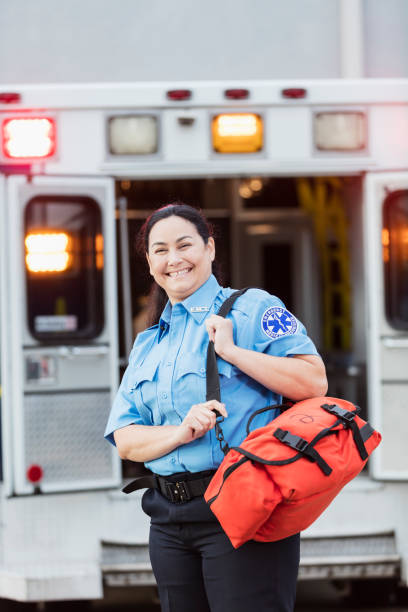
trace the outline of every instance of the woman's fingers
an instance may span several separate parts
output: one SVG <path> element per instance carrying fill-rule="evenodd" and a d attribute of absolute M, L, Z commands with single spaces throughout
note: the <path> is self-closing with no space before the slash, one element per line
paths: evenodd
<path fill-rule="evenodd" d="M 211 400 L 205 403 L 212 411 L 216 410 L 217 411 L 223 416 L 226 418 L 228 415 L 224 404 L 216 400 Z"/>
<path fill-rule="evenodd" d="M 228 415 L 227 410 L 226 412 L 225 404 L 220 402 L 216 400 L 210 400 L 201 404 L 193 405 L 189 412 L 196 413 L 202 412 L 204 413 L 216 416 L 213 411 L 218 411 L 222 416 L 227 417 Z"/>
<path fill-rule="evenodd" d="M 215 412 L 216 411 L 224 417 L 228 417 L 225 405 L 215 400 L 211 400 L 201 404 L 193 405 L 183 421 L 183 424 L 189 427 L 193 432 L 193 437 L 195 438 L 203 436 L 211 429 L 215 427 L 217 416 Z"/>
<path fill-rule="evenodd" d="M 205 322 L 209 337 L 214 343 L 214 347 L 217 354 L 224 356 L 229 349 L 234 346 L 232 321 L 218 315 L 213 314 L 208 317 Z"/>

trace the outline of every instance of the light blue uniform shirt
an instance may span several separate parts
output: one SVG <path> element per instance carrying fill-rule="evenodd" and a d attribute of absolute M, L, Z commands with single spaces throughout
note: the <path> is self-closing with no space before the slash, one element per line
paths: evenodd
<path fill-rule="evenodd" d="M 235 290 L 221 287 L 214 276 L 210 277 L 198 290 L 182 302 L 172 305 L 168 301 L 158 324 L 138 334 L 129 358 L 129 362 L 113 405 L 104 436 L 114 444 L 113 431 L 131 424 L 150 425 L 179 425 L 193 404 L 206 402 L 206 359 L 208 340 L 205 319 L 213 313 L 217 313 L 222 304 Z M 316 348 L 307 335 L 304 326 L 287 310 L 279 299 L 260 289 L 250 289 L 236 300 L 228 316 L 233 321 L 234 341 L 240 347 L 277 356 L 288 356 L 296 354 L 317 354 Z M 280 396 L 266 388 L 229 363 L 217 357 L 222 401 L 226 406 L 228 416 L 222 425 L 225 439 L 230 446 L 239 445 L 246 436 L 245 427 L 249 417 L 255 410 L 281 402 Z M 156 474 L 165 475 L 186 471 L 195 472 L 217 468 L 223 458 L 214 430 L 210 430 L 206 435 L 192 442 L 180 446 L 164 456 L 145 463 Z M 264 426 L 276 416 L 278 411 L 272 410 L 255 417 L 252 428 Z"/>

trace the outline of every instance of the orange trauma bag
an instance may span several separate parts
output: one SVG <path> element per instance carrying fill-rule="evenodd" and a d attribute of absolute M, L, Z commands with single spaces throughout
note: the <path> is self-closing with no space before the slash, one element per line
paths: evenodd
<path fill-rule="evenodd" d="M 258 414 L 278 406 L 272 406 L 260 409 L 253 414 L 247 424 L 247 436 L 240 446 L 229 448 L 224 439 L 221 427 L 222 418 L 217 419 L 216 434 L 225 456 L 203 496 L 235 548 L 252 539 L 258 541 L 276 541 L 297 533 L 311 525 L 346 484 L 362 470 L 369 456 L 382 440 L 380 434 L 358 416 L 358 408 L 346 400 L 328 397 L 318 397 L 297 402 L 289 407 L 285 404 L 279 408 L 288 408 L 267 425 L 249 433 L 250 422 Z M 207 356 L 207 400 L 220 398 L 219 381 L 214 346 L 210 341 Z M 238 295 L 234 293 L 222 306 L 219 315 L 225 316 Z"/>

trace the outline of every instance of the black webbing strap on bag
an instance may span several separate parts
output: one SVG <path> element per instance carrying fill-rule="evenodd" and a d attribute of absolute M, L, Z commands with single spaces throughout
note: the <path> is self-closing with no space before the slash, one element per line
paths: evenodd
<path fill-rule="evenodd" d="M 213 341 L 209 341 L 207 350 L 206 371 L 206 401 L 215 400 L 221 402 L 220 385 L 216 354 Z M 222 429 L 220 423 L 222 423 L 224 418 L 218 411 L 214 411 L 217 417 L 217 421 L 215 427 L 215 435 L 220 444 L 221 449 L 224 455 L 228 454 L 229 446 L 225 441 Z M 217 315 L 225 318 L 230 311 L 236 299 L 248 290 L 247 288 L 234 292 L 230 297 L 225 300 L 217 314 Z"/>
<path fill-rule="evenodd" d="M 335 404 L 323 404 L 321 407 L 326 411 L 333 415 L 338 417 L 341 421 L 345 427 L 351 429 L 355 444 L 359 452 L 360 456 L 362 460 L 366 460 L 368 456 L 362 436 L 359 427 L 355 421 L 355 417 L 358 413 L 359 409 L 355 412 L 348 411 L 342 408 Z"/>

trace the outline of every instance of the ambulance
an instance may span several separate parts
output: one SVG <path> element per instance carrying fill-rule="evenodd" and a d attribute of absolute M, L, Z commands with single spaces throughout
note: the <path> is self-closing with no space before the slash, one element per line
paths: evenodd
<path fill-rule="evenodd" d="M 98 600 L 108 590 L 155 585 L 148 555 L 148 519 L 141 510 L 141 491 L 126 496 L 119 489 L 137 473 L 137 465 L 122 461 L 103 437 L 107 417 L 136 334 L 143 329 L 150 278 L 136 247 L 138 231 L 149 213 L 160 205 L 179 200 L 200 207 L 213 225 L 223 285 L 262 287 L 279 296 L 305 324 L 327 366 L 330 395 L 353 401 L 384 439 L 362 473 L 344 489 L 322 516 L 303 534 L 299 580 L 328 580 L 367 587 L 372 592 L 380 584 L 387 589 L 406 587 L 408 580 L 408 189 L 408 80 L 400 79 L 177 82 L 0 86 L 1 481 L 0 486 L 0 598 L 31 602 L 58 600 Z"/>

